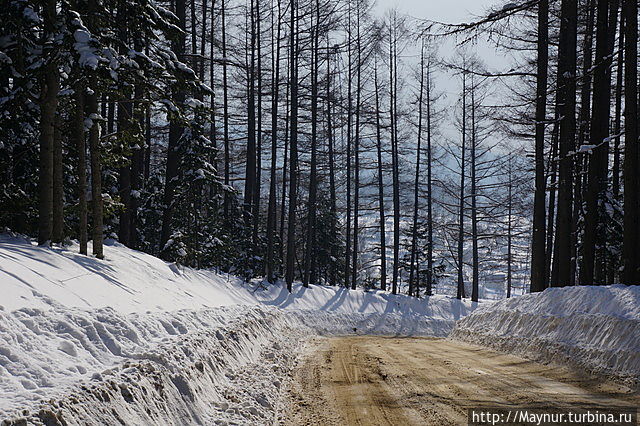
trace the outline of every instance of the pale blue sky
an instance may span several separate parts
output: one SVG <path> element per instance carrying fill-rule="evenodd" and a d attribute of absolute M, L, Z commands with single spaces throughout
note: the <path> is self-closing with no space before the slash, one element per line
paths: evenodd
<path fill-rule="evenodd" d="M 400 10 L 417 18 L 424 19 L 430 19 L 440 21 L 453 22 L 469 20 L 471 16 L 481 14 L 490 6 L 497 2 L 494 0 L 377 0 L 376 8 L 383 11 L 389 8 L 396 6 Z"/>

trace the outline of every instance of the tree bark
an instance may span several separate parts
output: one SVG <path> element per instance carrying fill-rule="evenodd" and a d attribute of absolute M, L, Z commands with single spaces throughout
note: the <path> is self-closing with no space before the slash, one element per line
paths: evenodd
<path fill-rule="evenodd" d="M 417 284 L 414 280 L 414 272 L 416 260 L 417 240 L 418 213 L 419 191 L 420 162 L 422 135 L 423 107 L 424 77 L 424 38 L 421 42 L 420 71 L 420 77 L 418 103 L 418 123 L 416 155 L 416 164 L 414 184 L 414 203 L 412 227 L 412 237 L 410 257 L 409 295 L 413 295 L 414 291 L 417 287 Z"/>
<path fill-rule="evenodd" d="M 227 54 L 226 31 L 226 4 L 227 0 L 221 0 L 221 21 L 222 43 L 222 52 L 223 58 L 222 62 L 223 74 L 223 122 L 224 144 L 224 184 L 228 189 L 230 185 L 230 153 L 229 130 L 228 90 L 228 76 L 227 65 L 228 61 Z M 229 191 L 224 191 L 224 216 L 227 221 L 230 219 L 229 213 L 230 203 L 230 195 Z"/>
<path fill-rule="evenodd" d="M 637 59 L 638 23 L 637 19 L 638 7 L 636 0 L 624 0 L 623 9 L 625 20 L 625 67 L 624 71 L 625 89 L 625 146 L 624 169 L 624 226 L 623 249 L 623 283 L 630 285 L 640 283 L 640 257 L 638 253 L 640 246 L 640 199 L 637 191 L 640 186 L 640 176 L 638 140 L 638 122 Z"/>
<path fill-rule="evenodd" d="M 353 109 L 352 104 L 352 37 L 351 0 L 348 0 L 347 41 L 348 56 L 347 85 L 347 137 L 346 156 L 345 160 L 346 164 L 346 219 L 345 224 L 346 228 L 345 235 L 346 244 L 345 257 L 344 284 L 345 288 L 350 288 L 351 242 L 351 170 L 351 159 L 352 153 L 351 148 L 352 142 L 351 138 L 352 132 L 352 113 Z"/>
<path fill-rule="evenodd" d="M 540 0 L 538 6 L 537 68 L 535 130 L 535 183 L 531 271 L 531 292 L 543 291 L 547 286 L 547 275 L 545 271 L 546 260 L 545 241 L 547 231 L 545 222 L 546 218 L 546 182 L 544 157 L 545 153 L 545 137 L 548 70 L 548 0 Z"/>
<path fill-rule="evenodd" d="M 558 85 L 560 114 L 559 145 L 559 176 L 558 201 L 555 244 L 557 248 L 554 263 L 558 265 L 557 269 L 558 273 L 557 281 L 552 282 L 551 286 L 564 286 L 569 284 L 571 280 L 571 245 L 573 186 L 573 158 L 571 154 L 575 149 L 576 120 L 575 116 L 576 72 L 577 0 L 563 0 L 561 7 L 561 23 L 558 58 Z"/>
<path fill-rule="evenodd" d="M 78 178 L 79 230 L 79 250 L 80 254 L 87 255 L 87 228 L 88 224 L 87 217 L 87 208 L 86 193 L 87 187 L 86 164 L 86 149 L 84 125 L 84 89 L 81 82 L 77 81 L 74 86 L 74 91 L 75 107 L 73 121 L 73 136 L 78 154 L 78 164 L 77 162 Z"/>
<path fill-rule="evenodd" d="M 100 137 L 100 127 L 98 111 L 97 92 L 97 79 L 95 75 L 90 77 L 89 91 L 86 95 L 87 112 L 92 121 L 92 125 L 89 131 L 89 139 L 91 170 L 92 204 L 92 228 L 93 254 L 99 259 L 104 259 L 103 248 L 103 210 L 102 187 L 102 165 Z"/>
<path fill-rule="evenodd" d="M 296 224 L 297 192 L 297 176 L 298 148 L 297 144 L 298 130 L 298 102 L 297 47 L 297 31 L 296 27 L 297 21 L 297 0 L 291 0 L 290 9 L 291 34 L 290 37 L 290 76 L 291 98 L 290 153 L 289 178 L 289 198 L 288 221 L 287 244 L 286 267 L 285 279 L 287 284 L 287 288 L 291 293 L 293 282 L 295 277 L 296 235 L 295 236 Z"/>
<path fill-rule="evenodd" d="M 56 114 L 54 126 L 53 165 L 53 209 L 52 238 L 52 242 L 58 244 L 62 243 L 64 236 L 64 193 L 63 182 L 64 178 L 63 169 L 63 154 L 62 131 L 62 122 L 60 114 Z"/>
<path fill-rule="evenodd" d="M 390 111 L 392 162 L 393 184 L 394 235 L 393 245 L 394 249 L 394 258 L 392 276 L 392 294 L 397 294 L 398 288 L 399 269 L 400 233 L 400 208 L 398 151 L 397 128 L 397 42 L 396 24 L 397 25 L 396 13 L 394 10 L 390 26 Z"/>
<path fill-rule="evenodd" d="M 615 97 L 615 104 L 614 133 L 615 137 L 614 142 L 614 156 L 613 163 L 612 186 L 612 191 L 615 198 L 619 199 L 621 191 L 620 186 L 621 159 L 620 140 L 622 109 L 623 83 L 624 73 L 623 75 L 624 65 L 624 43 L 625 27 L 624 14 L 621 14 L 619 40 L 617 58 L 616 88 Z"/>
<path fill-rule="evenodd" d="M 463 247 L 464 249 L 464 220 L 465 176 L 466 138 L 466 93 L 467 89 L 466 84 L 466 74 L 463 70 L 462 79 L 462 97 L 463 101 L 462 106 L 462 135 L 461 158 L 460 184 L 459 209 L 459 229 L 457 247 L 458 276 L 457 285 L 457 298 L 459 299 L 466 298 L 463 272 L 464 264 Z"/>
<path fill-rule="evenodd" d="M 470 153 L 471 207 L 472 257 L 472 301 L 477 303 L 479 295 L 479 265 L 478 242 L 477 215 L 477 196 L 476 159 L 477 138 L 476 123 L 476 102 L 475 97 L 476 87 L 472 74 L 471 79 L 471 148 Z"/>
<path fill-rule="evenodd" d="M 356 48 L 357 52 L 356 59 L 356 90 L 355 123 L 354 148 L 353 152 L 354 156 L 354 206 L 353 239 L 353 255 L 351 289 L 355 290 L 357 285 L 358 277 L 358 249 L 359 227 L 360 180 L 360 137 L 361 91 L 361 50 L 360 27 L 360 2 L 356 1 Z"/>
<path fill-rule="evenodd" d="M 262 165 L 262 80 L 261 27 L 260 0 L 256 0 L 256 38 L 257 82 L 257 111 L 256 146 L 256 164 L 255 181 L 252 208 L 253 223 L 252 234 L 252 240 L 255 246 L 258 241 L 258 237 L 260 222 L 261 181 Z"/>
<path fill-rule="evenodd" d="M 608 27 L 609 11 L 609 0 L 598 0 L 597 7 L 596 66 L 594 71 L 593 108 L 589 142 L 594 148 L 589 158 L 588 183 L 586 194 L 585 232 L 583 238 L 583 263 L 580 269 L 580 278 L 581 284 L 604 284 L 606 277 L 606 256 L 604 252 L 606 244 L 606 233 L 602 227 L 605 220 L 602 213 L 604 205 L 608 183 L 608 173 L 610 97 L 610 59 Z"/>
<path fill-rule="evenodd" d="M 252 219 L 254 196 L 256 185 L 256 111 L 255 88 L 255 58 L 256 54 L 255 49 L 256 42 L 255 13 L 255 7 L 254 5 L 257 0 L 251 0 L 250 20 L 251 24 L 250 47 L 250 57 L 247 69 L 248 91 L 247 114 L 247 141 L 245 171 L 244 199 L 243 203 L 244 209 L 245 226 L 250 227 L 252 224 Z"/>
<path fill-rule="evenodd" d="M 433 285 L 434 281 L 433 272 L 433 202 L 432 179 L 432 139 L 431 116 L 431 63 L 430 59 L 427 65 L 426 82 L 426 105 L 427 127 L 427 278 L 427 285 L 425 295 L 430 297 L 433 293 Z"/>
<path fill-rule="evenodd" d="M 317 130 L 318 66 L 319 57 L 318 46 L 319 35 L 318 31 L 319 23 L 319 5 L 316 0 L 315 7 L 316 20 L 314 28 L 312 20 L 311 36 L 312 40 L 311 51 L 311 154 L 307 224 L 307 235 L 303 284 L 305 286 L 316 281 L 316 274 L 315 270 L 316 264 L 316 220 L 317 198 Z"/>
<path fill-rule="evenodd" d="M 38 185 L 39 191 L 38 210 L 39 216 L 38 239 L 39 245 L 49 245 L 52 237 L 53 196 L 54 142 L 54 133 L 55 119 L 58 102 L 57 98 L 60 87 L 60 79 L 57 64 L 54 59 L 55 55 L 50 51 L 57 17 L 56 6 L 57 0 L 48 0 L 45 4 L 43 9 L 44 27 L 43 39 L 45 43 L 45 51 L 50 52 L 49 59 L 44 67 L 40 105 L 39 178 Z"/>
<path fill-rule="evenodd" d="M 384 199 L 383 163 L 382 160 L 382 145 L 381 132 L 380 111 L 379 90 L 377 70 L 377 60 L 374 69 L 375 99 L 376 123 L 376 143 L 377 151 L 378 185 L 378 198 L 380 237 L 379 243 L 380 247 L 380 286 L 381 290 L 386 291 L 387 286 L 386 249 L 386 221 Z"/>
<path fill-rule="evenodd" d="M 278 123 L 278 105 L 280 62 L 280 47 L 281 25 L 280 15 L 281 13 L 281 5 L 280 0 L 277 0 L 277 14 L 278 18 L 276 39 L 274 41 L 272 35 L 272 55 L 272 92 L 271 115 L 272 124 L 271 133 L 271 156 L 269 196 L 266 233 L 267 237 L 266 270 L 267 280 L 271 283 L 275 282 L 274 254 L 274 250 L 276 219 L 276 194 L 277 172 L 277 153 Z"/>
<path fill-rule="evenodd" d="M 326 36 L 327 42 L 327 65 L 326 88 L 326 108 L 327 120 L 326 124 L 328 149 L 329 171 L 330 210 L 331 218 L 332 231 L 337 230 L 337 217 L 336 194 L 334 155 L 334 138 L 332 124 L 331 81 L 331 51 L 329 43 L 329 32 Z M 329 274 L 329 283 L 335 286 L 337 279 L 336 280 L 337 269 L 335 263 L 337 256 L 335 244 L 332 244 L 330 252 L 332 259 Z"/>

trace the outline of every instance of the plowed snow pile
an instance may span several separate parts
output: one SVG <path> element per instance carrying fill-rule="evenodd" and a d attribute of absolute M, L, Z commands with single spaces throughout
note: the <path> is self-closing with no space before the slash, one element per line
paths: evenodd
<path fill-rule="evenodd" d="M 229 275 L 179 267 L 107 240 L 104 261 L 78 254 L 76 245 L 63 249 L 38 247 L 23 237 L 0 233 L 0 423 L 71 424 L 271 424 L 281 401 L 281 384 L 288 378 L 308 337 L 314 334 L 382 334 L 447 336 L 456 320 L 471 312 L 476 305 L 439 295 L 421 301 L 380 291 L 347 290 L 333 287 L 295 285 L 291 295 L 280 284 L 246 283 Z"/>
<path fill-rule="evenodd" d="M 541 293 L 502 300 L 490 305 L 484 305 L 468 316 L 457 322 L 450 338 L 479 344 L 544 362 L 556 362 L 573 366 L 627 383 L 636 388 L 640 382 L 640 286 L 613 285 L 609 286 L 585 286 L 558 288 L 550 288 Z"/>

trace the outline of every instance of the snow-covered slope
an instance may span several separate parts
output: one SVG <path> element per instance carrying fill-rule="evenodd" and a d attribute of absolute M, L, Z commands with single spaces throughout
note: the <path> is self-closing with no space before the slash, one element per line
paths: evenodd
<path fill-rule="evenodd" d="M 571 365 L 637 386 L 640 382 L 640 286 L 613 285 L 609 286 L 584 286 L 546 289 L 543 293 L 527 295 L 484 305 L 457 323 L 450 337 L 491 347 L 496 349 L 513 353 L 542 362 L 555 362 Z"/>
<path fill-rule="evenodd" d="M 8 311 L 26 307 L 45 308 L 53 306 L 60 306 L 95 309 L 108 306 L 122 313 L 173 310 L 186 308 L 193 309 L 240 304 L 256 304 L 255 298 L 237 284 L 237 280 L 232 277 L 221 276 L 208 271 L 196 271 L 170 264 L 152 256 L 125 247 L 111 240 L 106 241 L 104 261 L 78 254 L 78 248 L 75 244 L 65 249 L 44 249 L 19 236 L 13 236 L 0 233 L 0 282 L 2 286 L 1 306 Z"/>
<path fill-rule="evenodd" d="M 308 289 L 296 283 L 291 293 L 281 284 L 261 287 L 254 294 L 264 304 L 286 310 L 302 324 L 324 335 L 363 334 L 395 335 L 400 336 L 426 336 L 445 337 L 450 333 L 456 321 L 472 312 L 477 304 L 467 300 L 461 301 L 449 296 L 436 295 L 423 299 L 418 299 L 402 295 L 393 295 L 387 292 L 372 290 L 350 290 L 343 287 L 334 287 L 310 285 Z"/>
<path fill-rule="evenodd" d="M 19 236 L 0 233 L 0 420 L 26 418 L 38 424 L 61 417 L 70 424 L 92 420 L 96 424 L 116 423 L 121 419 L 134 424 L 177 424 L 210 422 L 211 418 L 235 423 L 270 424 L 277 409 L 280 383 L 285 380 L 307 338 L 315 333 L 330 334 L 365 333 L 444 336 L 451 330 L 455 321 L 470 312 L 474 305 L 444 296 L 435 296 L 421 301 L 377 291 L 348 290 L 332 287 L 296 285 L 291 296 L 281 284 L 245 283 L 231 276 L 181 268 L 111 241 L 105 246 L 105 261 L 77 254 L 77 247 L 44 249 Z"/>
<path fill-rule="evenodd" d="M 266 286 L 260 291 L 256 291 L 256 297 L 264 304 L 288 310 L 317 310 L 341 313 L 383 313 L 416 314 L 428 316 L 432 318 L 457 320 L 469 314 L 475 305 L 470 302 L 457 300 L 448 296 L 437 295 L 424 299 L 418 299 L 404 295 L 393 295 L 387 292 L 376 290 L 350 290 L 343 287 L 335 287 L 311 285 L 308 289 L 296 284 L 290 294 L 284 286 Z"/>

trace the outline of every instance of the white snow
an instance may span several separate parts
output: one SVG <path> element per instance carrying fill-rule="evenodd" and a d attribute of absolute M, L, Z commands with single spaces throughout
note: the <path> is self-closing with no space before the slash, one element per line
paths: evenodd
<path fill-rule="evenodd" d="M 475 306 L 446 296 L 435 296 L 420 301 L 379 291 L 348 290 L 334 287 L 296 285 L 290 296 L 281 283 L 271 285 L 261 282 L 247 284 L 232 276 L 180 267 L 106 240 L 104 261 L 78 254 L 77 244 L 64 248 L 43 248 L 22 237 L 5 233 L 0 236 L 0 419 L 25 419 L 39 424 L 61 418 L 68 423 L 114 424 L 123 420 L 129 424 L 169 424 L 202 423 L 271 424 L 278 408 L 280 387 L 287 379 L 308 337 L 317 334 L 342 334 L 365 333 L 446 336 L 457 320 L 470 312 Z"/>
<path fill-rule="evenodd" d="M 91 46 L 92 38 L 90 33 L 84 29 L 77 29 L 74 33 L 74 38 L 75 40 L 74 47 L 79 56 L 78 62 L 80 66 L 90 68 L 95 70 L 97 68 L 101 58 L 96 53 L 95 49 Z"/>
<path fill-rule="evenodd" d="M 609 286 L 584 286 L 557 288 L 550 288 L 539 294 L 532 294 L 483 305 L 470 315 L 458 321 L 450 337 L 491 347 L 495 349 L 512 353 L 541 362 L 554 362 L 572 366 L 626 383 L 634 387 L 640 383 L 640 304 L 640 286 L 613 285 Z"/>
<path fill-rule="evenodd" d="M 453 327 L 455 321 L 471 313 L 476 304 L 467 300 L 461 301 L 449 296 L 437 295 L 424 299 L 418 299 L 404 295 L 395 295 L 377 290 L 350 290 L 343 287 L 335 287 L 311 285 L 307 288 L 295 283 L 290 294 L 284 285 L 279 285 L 264 285 L 255 292 L 256 296 L 262 303 L 289 311 L 302 323 L 312 328 L 318 333 L 323 335 L 370 334 L 414 336 L 419 335 L 442 337 L 447 336 Z"/>
<path fill-rule="evenodd" d="M 290 320 L 280 311 L 257 306 L 237 306 L 198 310 L 180 310 L 171 314 L 161 313 L 123 315 L 107 308 L 91 311 L 64 308 L 45 311 L 25 308 L 10 314 L 0 311 L 0 421 L 24 419 L 36 424 L 73 424 L 177 424 L 212 424 L 219 422 L 242 424 L 269 424 L 279 404 L 279 388 L 292 368 L 305 336 L 300 327 L 289 327 Z"/>
<path fill-rule="evenodd" d="M 19 237 L 11 237 L 6 234 L 0 234 L 0 280 L 3 292 L 0 303 L 6 311 L 13 311 L 24 307 L 45 309 L 57 306 L 92 309 L 109 307 L 121 313 L 207 308 L 237 304 L 256 304 L 255 298 L 237 283 L 236 279 L 218 275 L 207 271 L 196 271 L 179 267 L 154 257 L 125 247 L 111 240 L 106 241 L 104 261 L 78 254 L 78 248 L 75 244 L 67 249 L 43 249 Z"/>
<path fill-rule="evenodd" d="M 499 301 L 477 304 L 439 295 L 420 300 L 380 291 L 350 290 L 337 287 L 295 285 L 291 294 L 282 283 L 272 284 L 259 281 L 244 283 L 235 277 L 204 270 L 198 271 L 180 267 L 106 240 L 104 261 L 78 254 L 77 244 L 66 248 L 43 248 L 22 237 L 5 233 L 0 236 L 0 419 L 25 420 L 35 423 L 110 424 L 272 424 L 280 403 L 280 387 L 286 382 L 308 338 L 316 334 L 372 334 L 448 336 L 520 355 L 540 361 L 569 364 L 630 383 L 637 383 L 640 376 L 640 287 L 613 286 L 560 288 Z"/>

